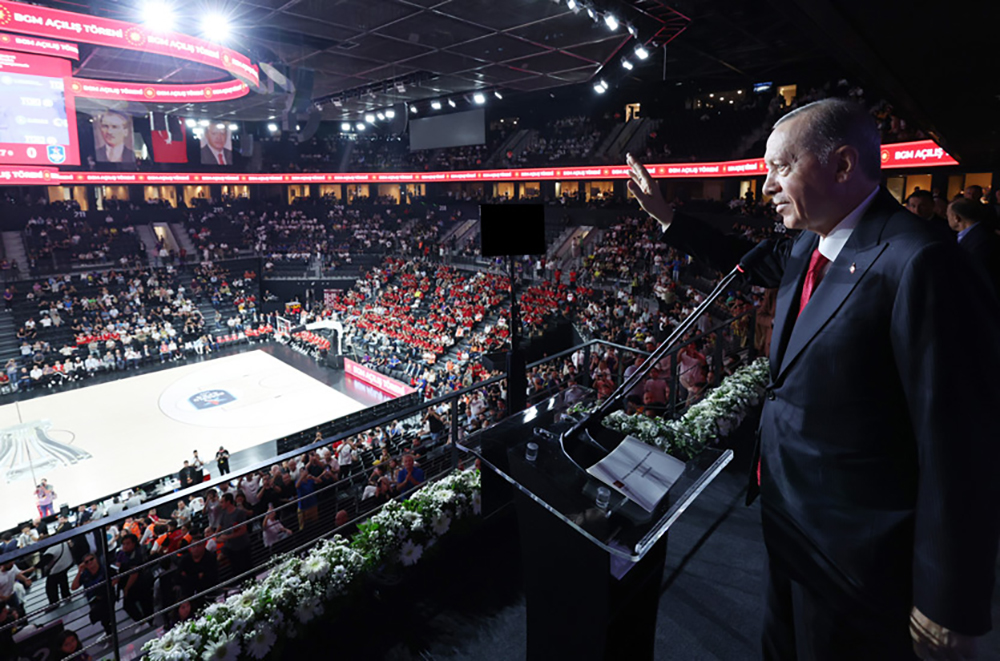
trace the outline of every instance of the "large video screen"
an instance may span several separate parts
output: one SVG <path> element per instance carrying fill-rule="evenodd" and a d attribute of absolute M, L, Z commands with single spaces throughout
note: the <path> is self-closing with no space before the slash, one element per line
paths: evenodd
<path fill-rule="evenodd" d="M 70 63 L 63 59 L 5 51 L 0 51 L 0 164 L 43 165 L 79 165 L 79 156 L 75 110 L 72 94 L 66 90 L 66 80 L 71 74 Z"/>

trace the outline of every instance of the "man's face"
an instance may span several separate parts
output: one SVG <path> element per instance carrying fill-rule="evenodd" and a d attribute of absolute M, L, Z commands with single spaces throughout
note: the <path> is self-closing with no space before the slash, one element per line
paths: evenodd
<path fill-rule="evenodd" d="M 128 135 L 128 128 L 126 119 L 116 114 L 109 114 L 102 116 L 100 122 L 100 132 L 105 144 L 111 147 L 116 147 L 124 144 L 125 140 Z"/>
<path fill-rule="evenodd" d="M 957 232 L 961 230 L 960 222 L 960 218 L 954 211 L 949 208 L 947 211 L 947 220 L 949 225 L 952 230 Z"/>
<path fill-rule="evenodd" d="M 219 127 L 219 125 L 211 125 L 206 130 L 206 138 L 209 144 L 213 149 L 221 151 L 225 148 L 228 137 L 228 130 L 225 126 Z"/>
<path fill-rule="evenodd" d="M 934 200 L 915 196 L 911 196 L 907 202 L 907 209 L 912 213 L 924 219 L 930 219 L 934 213 Z"/>
<path fill-rule="evenodd" d="M 790 229 L 808 229 L 816 231 L 826 231 L 839 219 L 833 217 L 836 176 L 835 158 L 831 158 L 831 164 L 824 164 L 812 153 L 805 148 L 804 139 L 807 135 L 809 115 L 794 117 L 780 125 L 772 132 L 767 142 L 765 157 L 768 173 L 763 189 L 765 194 L 770 195 L 785 226 Z"/>
<path fill-rule="evenodd" d="M 409 471 L 413 469 L 414 463 L 414 458 L 411 456 L 404 456 L 403 461 L 403 466 Z"/>

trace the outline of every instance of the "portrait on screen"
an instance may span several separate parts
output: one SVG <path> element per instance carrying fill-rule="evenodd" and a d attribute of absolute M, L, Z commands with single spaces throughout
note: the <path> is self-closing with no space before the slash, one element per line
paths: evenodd
<path fill-rule="evenodd" d="M 221 123 L 213 123 L 204 129 L 201 139 L 201 163 L 212 165 L 233 165 L 232 137 L 227 124 Z"/>
<path fill-rule="evenodd" d="M 134 164 L 136 160 L 133 142 L 133 132 L 132 117 L 116 110 L 107 110 L 93 118 L 96 159 L 98 163 L 129 163 Z"/>

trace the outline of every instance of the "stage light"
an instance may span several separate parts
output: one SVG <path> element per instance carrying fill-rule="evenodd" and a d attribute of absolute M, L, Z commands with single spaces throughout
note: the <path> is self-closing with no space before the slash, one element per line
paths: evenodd
<path fill-rule="evenodd" d="M 186 126 L 190 128 L 195 128 L 193 127 L 197 126 L 197 121 L 193 119 L 189 118 L 185 121 Z"/>
<path fill-rule="evenodd" d="M 210 41 L 215 42 L 223 42 L 229 37 L 229 22 L 227 17 L 219 13 L 210 13 L 203 18 L 201 24 L 201 32 L 204 37 Z"/>
<path fill-rule="evenodd" d="M 605 80 L 602 79 L 595 83 L 594 88 L 597 93 L 602 94 L 606 92 L 608 88 L 608 85 Z"/>
<path fill-rule="evenodd" d="M 393 119 L 395 116 L 395 111 L 392 109 L 387 109 L 385 112 L 385 117 L 389 119 Z"/>
<path fill-rule="evenodd" d="M 269 125 L 268 123 L 268 130 L 273 133 L 278 131 L 278 125 L 274 123 L 270 123 Z"/>
<path fill-rule="evenodd" d="M 619 25 L 618 19 L 611 13 L 604 14 L 604 20 L 606 25 L 611 31 L 615 31 L 618 29 Z"/>
<path fill-rule="evenodd" d="M 597 15 L 592 7 L 588 7 L 587 10 L 588 15 L 592 20 L 597 21 Z"/>
<path fill-rule="evenodd" d="M 501 99 L 502 101 L 503 97 L 502 94 L 498 91 L 494 91 L 494 95 L 497 99 Z"/>
<path fill-rule="evenodd" d="M 386 117 L 384 113 L 380 111 L 376 115 L 378 119 L 378 120 L 383 121 L 387 118 Z"/>
<path fill-rule="evenodd" d="M 418 114 L 418 110 L 416 106 L 415 105 L 411 105 L 409 108 L 410 113 L 414 114 Z"/>
<path fill-rule="evenodd" d="M 202 119 L 198 121 L 199 126 L 205 127 L 209 126 L 210 122 L 206 119 Z"/>
<path fill-rule="evenodd" d="M 215 125 L 218 130 L 222 130 L 226 129 L 226 125 L 222 123 L 219 123 Z"/>
<path fill-rule="evenodd" d="M 151 30 L 155 32 L 168 32 L 173 30 L 175 23 L 175 15 L 172 7 L 164 2 L 153 1 L 148 3 L 143 7 L 142 14 L 143 23 Z"/>
<path fill-rule="evenodd" d="M 442 105 L 440 101 L 434 100 L 431 104 L 432 109 L 436 110 L 440 110 L 442 107 Z"/>
<path fill-rule="evenodd" d="M 447 103 L 451 108 L 455 108 L 456 106 L 456 104 L 454 100 L 450 99 L 448 99 Z"/>
<path fill-rule="evenodd" d="M 351 124 L 348 122 L 344 122 L 341 124 L 341 128 L 342 132 L 349 132 L 351 129 Z"/>
<path fill-rule="evenodd" d="M 230 132 L 237 132 L 239 128 L 237 124 L 229 124 L 228 128 Z"/>
<path fill-rule="evenodd" d="M 577 3 L 573 0 L 567 0 L 567 5 L 570 10 L 574 10 L 574 12 L 577 8 Z"/>
<path fill-rule="evenodd" d="M 644 46 L 640 44 L 641 45 L 637 45 L 634 52 L 638 58 L 644 60 L 649 57 L 649 52 Z"/>
<path fill-rule="evenodd" d="M 622 61 L 622 66 L 627 70 L 632 70 L 635 66 L 626 58 L 625 57 Z"/>
<path fill-rule="evenodd" d="M 627 24 L 626 28 L 628 32 L 633 38 L 638 39 L 638 30 L 635 26 L 631 24 Z"/>
<path fill-rule="evenodd" d="M 356 129 L 359 131 L 364 131 L 366 128 L 366 124 L 360 122 L 356 124 Z"/>
<path fill-rule="evenodd" d="M 485 95 L 480 92 L 476 92 L 473 97 L 475 103 L 480 105 L 484 104 L 486 100 Z"/>
<path fill-rule="evenodd" d="M 375 120 L 375 115 L 371 114 L 366 114 L 364 120 L 369 124 L 374 124 Z"/>

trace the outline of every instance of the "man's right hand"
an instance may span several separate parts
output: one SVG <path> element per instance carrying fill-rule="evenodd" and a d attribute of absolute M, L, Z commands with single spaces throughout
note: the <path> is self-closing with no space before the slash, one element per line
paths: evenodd
<path fill-rule="evenodd" d="M 661 224 L 664 230 L 669 227 L 673 219 L 674 210 L 672 206 L 664 200 L 658 183 L 654 181 L 648 171 L 632 154 L 627 154 L 627 161 L 631 181 L 628 184 L 628 188 L 635 196 L 642 209 Z"/>

